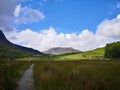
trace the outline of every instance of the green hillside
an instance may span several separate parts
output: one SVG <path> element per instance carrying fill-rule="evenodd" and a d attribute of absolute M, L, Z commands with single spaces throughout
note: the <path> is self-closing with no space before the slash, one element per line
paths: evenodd
<path fill-rule="evenodd" d="M 84 52 L 75 54 L 69 54 L 59 55 L 55 55 L 54 58 L 56 60 L 74 60 L 87 59 L 100 59 L 104 57 L 104 48 L 97 48 L 97 49 Z"/>
<path fill-rule="evenodd" d="M 0 44 L 0 58 L 12 57 L 15 58 L 27 56 L 30 56 L 31 54 L 23 51 L 10 46 L 4 44 Z"/>

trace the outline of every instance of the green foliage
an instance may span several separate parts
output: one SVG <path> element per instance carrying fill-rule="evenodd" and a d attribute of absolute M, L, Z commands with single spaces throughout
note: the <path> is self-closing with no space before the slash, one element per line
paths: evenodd
<path fill-rule="evenodd" d="M 100 61 L 96 60 L 92 61 L 93 60 L 87 61 L 83 60 L 85 61 L 80 60 L 82 61 L 64 61 L 60 62 L 56 61 L 50 62 L 38 62 L 35 64 L 34 71 L 34 83 L 36 90 L 120 90 L 119 84 L 120 82 L 120 62 L 118 61 Z"/>
<path fill-rule="evenodd" d="M 106 45 L 105 50 L 105 57 L 108 58 L 117 58 L 115 59 L 120 58 L 120 42 L 113 42 L 115 43 L 108 44 Z"/>
<path fill-rule="evenodd" d="M 12 62 L 8 61 L 10 62 L 6 61 L 2 61 L 4 62 L 0 62 L 0 90 L 15 90 L 15 88 L 17 84 L 18 79 L 21 77 L 26 68 L 28 68 L 29 64 L 28 62 Z"/>

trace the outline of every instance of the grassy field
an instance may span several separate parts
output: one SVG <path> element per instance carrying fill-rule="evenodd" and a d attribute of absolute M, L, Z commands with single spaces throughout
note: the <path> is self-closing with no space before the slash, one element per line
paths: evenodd
<path fill-rule="evenodd" d="M 34 72 L 34 83 L 36 90 L 120 90 L 120 61 L 114 61 L 106 60 L 108 61 L 102 60 L 101 61 L 95 60 L 89 60 L 89 61 L 84 60 L 82 61 L 60 61 L 62 62 L 54 61 L 50 61 L 52 62 L 46 61 L 47 62 L 43 61 L 37 62 L 35 63 Z"/>
<path fill-rule="evenodd" d="M 26 69 L 27 68 L 28 68 L 30 64 L 28 62 L 22 61 L 24 62 L 20 62 L 10 61 L 0 60 L 0 90 L 15 90 L 15 88 L 17 84 L 16 84 L 19 79 L 22 75 L 23 73 Z"/>
<path fill-rule="evenodd" d="M 75 54 L 69 54 L 57 55 L 53 56 L 54 60 L 58 61 L 61 60 L 59 61 L 64 60 L 62 61 L 66 60 L 64 61 L 69 60 L 73 60 L 71 61 L 75 60 L 86 59 L 100 59 L 104 58 L 104 48 L 97 48 L 97 49 L 84 52 Z"/>

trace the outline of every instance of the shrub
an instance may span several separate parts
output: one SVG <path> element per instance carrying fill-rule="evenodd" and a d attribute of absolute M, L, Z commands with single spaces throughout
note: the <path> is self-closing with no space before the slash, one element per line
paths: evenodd
<path fill-rule="evenodd" d="M 108 44 L 106 45 L 105 50 L 105 57 L 108 58 L 120 58 L 120 42 L 113 42 L 115 43 Z"/>

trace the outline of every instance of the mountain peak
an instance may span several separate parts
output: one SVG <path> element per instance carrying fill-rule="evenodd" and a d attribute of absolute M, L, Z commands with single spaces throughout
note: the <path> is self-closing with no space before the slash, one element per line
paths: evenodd
<path fill-rule="evenodd" d="M 81 51 L 75 49 L 71 47 L 54 47 L 48 50 L 43 52 L 43 53 L 47 54 L 51 54 L 56 55 L 60 54 L 73 53 L 77 53 Z"/>
<path fill-rule="evenodd" d="M 37 50 L 34 50 L 34 49 L 22 46 L 21 46 L 14 44 L 7 40 L 7 39 L 1 29 L 0 31 L 0 44 L 6 45 L 14 48 L 17 50 L 17 49 L 20 50 L 31 53 L 36 54 L 40 54 L 42 53 Z"/>
<path fill-rule="evenodd" d="M 0 40 L 6 38 L 3 32 L 2 31 L 1 29 L 0 31 Z"/>
<path fill-rule="evenodd" d="M 0 42 L 5 43 L 10 43 L 6 38 L 2 30 L 0 30 Z"/>

